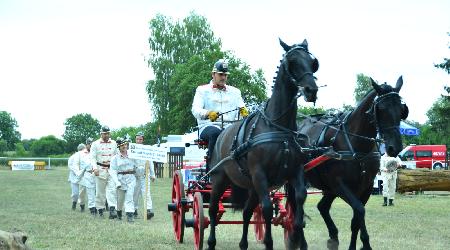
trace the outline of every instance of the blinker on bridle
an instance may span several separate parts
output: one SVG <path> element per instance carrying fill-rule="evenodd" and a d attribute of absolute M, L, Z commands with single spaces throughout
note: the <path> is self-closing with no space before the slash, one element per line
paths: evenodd
<path fill-rule="evenodd" d="M 299 78 L 300 79 L 295 79 L 292 75 L 289 70 L 289 67 L 287 63 L 287 57 L 292 51 L 297 50 L 301 50 L 307 53 L 313 58 L 315 58 L 304 46 L 300 45 L 295 45 L 285 53 L 283 60 L 283 67 L 290 81 L 299 88 L 299 94 L 295 97 L 297 98 L 303 95 L 304 95 L 304 87 L 300 86 L 300 83 L 305 76 L 310 75 L 315 79 L 313 72 L 309 71 L 303 73 Z"/>

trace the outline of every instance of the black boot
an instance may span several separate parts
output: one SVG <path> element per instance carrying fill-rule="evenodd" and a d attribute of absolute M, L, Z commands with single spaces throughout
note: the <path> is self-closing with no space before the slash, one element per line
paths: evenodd
<path fill-rule="evenodd" d="M 137 209 L 135 209 L 135 211 L 133 215 L 134 215 L 134 219 L 137 219 L 138 215 Z"/>
<path fill-rule="evenodd" d="M 76 205 L 77 203 L 78 202 L 74 201 L 72 203 L 72 210 L 75 210 L 76 209 Z"/>
<path fill-rule="evenodd" d="M 95 207 L 91 207 L 90 209 L 89 207 L 90 213 L 91 215 L 95 216 L 96 214 L 96 208 Z"/>
<path fill-rule="evenodd" d="M 389 199 L 389 206 L 394 206 L 393 201 L 393 199 Z"/>
<path fill-rule="evenodd" d="M 105 206 L 106 210 L 109 210 L 108 202 L 106 200 L 105 202 Z"/>
<path fill-rule="evenodd" d="M 149 220 L 154 217 L 154 214 L 152 210 L 151 209 L 147 209 L 147 220 Z"/>
<path fill-rule="evenodd" d="M 101 218 L 105 217 L 104 216 L 103 211 L 105 210 L 103 209 L 98 209 L 98 213 Z"/>
<path fill-rule="evenodd" d="M 83 204 L 84 205 L 80 205 L 80 212 L 84 212 L 85 208 L 85 205 Z"/>
<path fill-rule="evenodd" d="M 384 201 L 383 205 L 381 206 L 387 206 L 387 202 L 388 198 L 387 197 L 383 197 Z"/>
<path fill-rule="evenodd" d="M 117 218 L 117 214 L 115 210 L 115 207 L 114 206 L 110 206 L 109 209 L 110 212 L 109 219 L 113 219 Z"/>
<path fill-rule="evenodd" d="M 132 217 L 134 217 L 134 213 L 132 212 L 128 212 L 126 213 L 127 217 L 127 221 L 130 223 L 133 223 L 134 222 L 134 218 Z"/>
<path fill-rule="evenodd" d="M 122 220 L 122 211 L 117 210 L 117 216 L 118 220 Z"/>

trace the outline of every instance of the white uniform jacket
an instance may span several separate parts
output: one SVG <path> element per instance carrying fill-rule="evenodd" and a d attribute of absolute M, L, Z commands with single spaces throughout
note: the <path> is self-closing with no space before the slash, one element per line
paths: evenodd
<path fill-rule="evenodd" d="M 68 181 L 72 183 L 76 183 L 76 184 L 80 181 L 80 177 L 82 173 L 82 171 L 78 162 L 79 157 L 78 156 L 79 152 L 77 152 L 75 153 L 69 157 L 68 162 L 69 174 Z"/>
<path fill-rule="evenodd" d="M 242 98 L 240 90 L 232 86 L 226 85 L 224 91 L 213 87 L 212 81 L 208 84 L 202 85 L 197 87 L 191 110 L 193 115 L 197 120 L 200 132 L 202 132 L 204 127 L 214 125 L 221 129 L 222 121 L 222 116 L 224 121 L 224 122 L 237 120 L 239 117 L 239 108 L 246 106 Z M 229 112 L 220 117 L 214 122 L 210 121 L 207 116 L 208 111 L 215 111 L 220 113 Z"/>
<path fill-rule="evenodd" d="M 117 145 L 115 141 L 110 139 L 108 142 L 104 142 L 101 138 L 92 143 L 90 153 L 93 168 L 95 169 L 99 169 L 99 178 L 107 179 L 108 175 L 107 168 L 103 168 L 103 167 L 98 165 L 98 163 L 106 164 L 110 164 L 110 159 L 111 161 L 112 156 L 118 153 Z"/>
<path fill-rule="evenodd" d="M 126 171 L 136 171 L 137 165 L 135 160 L 123 155 L 119 153 L 112 157 L 111 162 L 110 174 L 113 179 L 114 180 L 119 182 L 117 186 L 120 186 L 120 189 L 126 190 L 132 186 L 133 192 L 135 186 L 136 180 L 135 173 L 121 174 L 121 172 Z"/>

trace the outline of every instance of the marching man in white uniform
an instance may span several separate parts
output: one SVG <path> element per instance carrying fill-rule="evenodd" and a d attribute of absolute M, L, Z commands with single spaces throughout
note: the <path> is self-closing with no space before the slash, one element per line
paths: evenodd
<path fill-rule="evenodd" d="M 79 183 L 80 187 L 80 200 L 82 200 L 82 194 L 81 190 L 85 190 L 83 193 L 87 194 L 88 207 L 92 215 L 96 215 L 95 200 L 95 177 L 93 173 L 92 163 L 91 160 L 88 149 L 83 143 L 78 146 L 79 151 L 74 155 L 73 161 L 73 165 L 77 165 L 80 170 L 82 174 L 78 177 L 82 179 Z M 84 210 L 84 204 L 79 206 Z"/>
<path fill-rule="evenodd" d="M 198 86 L 196 90 L 191 110 L 193 115 L 197 120 L 199 129 L 200 139 L 208 141 L 207 172 L 209 168 L 209 161 L 212 155 L 217 138 L 221 132 L 226 126 L 230 125 L 232 121 L 238 120 L 240 118 L 248 116 L 248 111 L 245 106 L 240 90 L 232 86 L 226 84 L 229 72 L 228 69 L 228 63 L 221 59 L 214 64 L 212 72 L 212 79 L 209 84 Z"/>
<path fill-rule="evenodd" d="M 72 210 L 76 210 L 76 206 L 78 199 L 80 202 L 80 208 L 83 213 L 85 206 L 84 202 L 85 200 L 85 192 L 80 192 L 80 182 L 83 176 L 84 172 L 80 167 L 80 154 L 84 154 L 82 152 L 87 147 L 83 144 L 79 144 L 77 148 L 77 152 L 70 156 L 68 160 L 69 176 L 68 181 L 70 182 L 71 186 L 72 209 Z"/>
<path fill-rule="evenodd" d="M 117 206 L 117 195 L 116 182 L 111 178 L 109 173 L 110 161 L 113 155 L 118 153 L 116 141 L 110 139 L 110 130 L 108 126 L 103 126 L 100 132 L 101 138 L 93 142 L 92 144 L 90 153 L 95 176 L 96 176 L 96 207 L 101 218 L 105 208 L 105 201 L 109 203 L 110 214 L 109 218 L 113 219 L 117 217 L 115 209 Z"/>
<path fill-rule="evenodd" d="M 134 215 L 136 219 L 139 212 L 137 212 L 139 205 L 139 200 L 145 196 L 146 192 L 146 175 L 145 167 L 146 161 L 144 160 L 135 160 L 137 164 L 136 175 L 136 187 L 134 193 L 134 202 L 135 208 Z M 153 163 L 149 161 L 149 175 L 147 178 L 148 185 L 147 183 L 148 189 L 146 199 L 147 219 L 151 219 L 154 215 L 153 209 L 153 205 L 150 191 L 150 179 L 153 183 L 156 178 Z M 139 131 L 136 135 L 135 140 L 136 144 L 143 144 L 144 140 L 144 133 Z"/>
<path fill-rule="evenodd" d="M 117 144 L 119 148 L 119 153 L 113 156 L 111 160 L 111 165 L 110 172 L 112 179 L 117 180 L 118 182 L 118 196 L 117 211 L 118 219 L 121 220 L 122 218 L 122 212 L 124 208 L 127 217 L 127 222 L 133 222 L 135 207 L 133 199 L 136 182 L 135 174 L 136 170 L 136 164 L 135 160 L 128 158 L 127 152 L 128 146 L 128 141 L 122 138 L 117 138 Z"/>
<path fill-rule="evenodd" d="M 380 162 L 380 167 L 381 175 L 383 182 L 383 190 L 382 192 L 384 201 L 382 206 L 387 206 L 389 201 L 389 206 L 394 206 L 393 201 L 395 197 L 396 187 L 397 173 L 397 169 L 401 167 L 401 160 L 397 157 L 389 157 L 386 153 L 382 155 Z"/>

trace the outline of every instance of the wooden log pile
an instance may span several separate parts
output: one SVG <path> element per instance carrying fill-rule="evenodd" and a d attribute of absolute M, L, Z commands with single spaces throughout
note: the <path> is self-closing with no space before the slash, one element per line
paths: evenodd
<path fill-rule="evenodd" d="M 417 169 L 412 170 L 408 169 L 402 169 L 398 171 L 397 186 L 397 192 L 404 193 L 402 192 L 417 191 L 450 191 L 450 170 L 439 170 Z"/>

